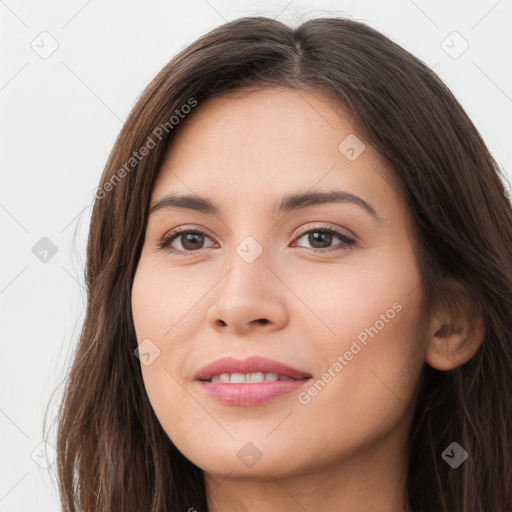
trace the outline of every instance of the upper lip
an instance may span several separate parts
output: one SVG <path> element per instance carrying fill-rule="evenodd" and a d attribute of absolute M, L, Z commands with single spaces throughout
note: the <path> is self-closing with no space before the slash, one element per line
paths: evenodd
<path fill-rule="evenodd" d="M 243 360 L 232 357 L 224 357 L 210 363 L 199 370 L 195 376 L 196 380 L 210 380 L 214 375 L 218 375 L 224 373 L 254 373 L 259 372 L 268 373 L 272 372 L 281 375 L 288 376 L 295 379 L 299 379 L 311 377 L 311 375 L 305 372 L 285 364 L 278 361 L 259 356 L 252 356 Z"/>

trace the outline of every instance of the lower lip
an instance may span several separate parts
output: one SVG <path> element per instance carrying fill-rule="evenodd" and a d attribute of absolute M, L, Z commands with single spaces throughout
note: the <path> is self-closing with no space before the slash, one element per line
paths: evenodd
<path fill-rule="evenodd" d="M 201 387 L 209 397 L 221 403 L 230 405 L 243 406 L 251 406 L 261 404 L 298 390 L 300 388 L 310 381 L 310 378 L 287 381 L 279 381 L 255 383 L 213 383 L 209 381 L 198 381 Z"/>

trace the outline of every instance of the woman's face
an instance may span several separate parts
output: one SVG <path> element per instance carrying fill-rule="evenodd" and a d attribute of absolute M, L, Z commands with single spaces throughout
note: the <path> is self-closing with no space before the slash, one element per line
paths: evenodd
<path fill-rule="evenodd" d="M 332 99 L 320 93 L 273 89 L 212 99 L 196 108 L 178 132 L 152 191 L 151 207 L 169 196 L 191 196 L 190 200 L 163 203 L 150 214 L 143 248 L 133 284 L 132 305 L 144 382 L 152 407 L 169 438 L 188 459 L 208 473 L 236 476 L 285 476 L 340 467 L 347 461 L 403 460 L 421 369 L 425 360 L 426 338 L 422 322 L 422 294 L 419 272 L 412 246 L 411 216 L 392 184 L 388 167 L 376 151 L 355 135 L 349 119 Z M 305 378 L 275 382 L 271 366 L 218 367 L 209 373 L 254 373 L 250 378 L 268 382 L 224 382 L 232 377 L 223 375 L 220 383 L 197 381 L 197 373 L 207 364 L 228 356 L 242 361 L 253 356 L 264 357 L 300 370 Z M 337 191 L 337 200 L 306 199 L 286 200 L 290 195 L 327 194 Z M 197 232 L 176 234 L 163 249 L 157 245 L 177 229 Z M 216 211 L 195 208 L 200 198 L 213 204 Z"/>

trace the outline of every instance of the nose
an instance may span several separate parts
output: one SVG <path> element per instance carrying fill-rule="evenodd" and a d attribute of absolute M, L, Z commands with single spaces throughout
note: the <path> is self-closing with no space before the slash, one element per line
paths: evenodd
<path fill-rule="evenodd" d="M 272 331 L 283 328 L 288 321 L 288 315 L 285 303 L 286 297 L 286 288 L 276 276 L 276 272 L 268 267 L 266 258 L 262 255 L 250 264 L 237 254 L 230 260 L 231 266 L 212 291 L 213 303 L 207 314 L 207 321 L 214 330 L 225 333 L 230 332 L 234 334 L 246 334 L 254 330 Z"/>

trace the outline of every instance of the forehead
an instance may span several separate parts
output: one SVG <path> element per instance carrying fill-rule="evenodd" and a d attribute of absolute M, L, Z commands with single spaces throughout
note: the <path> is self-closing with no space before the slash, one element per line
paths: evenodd
<path fill-rule="evenodd" d="M 241 90 L 210 99 L 199 105 L 180 125 L 160 171 L 153 190 L 152 203 L 170 192 L 213 196 L 237 206 L 237 200 L 244 203 L 270 200 L 275 207 L 275 197 L 286 195 L 289 191 L 334 188 L 371 198 L 386 193 L 393 194 L 390 171 L 385 161 L 372 146 L 364 141 L 362 136 L 355 133 L 352 121 L 339 102 L 331 95 L 318 91 L 299 91 L 275 88 Z"/>

